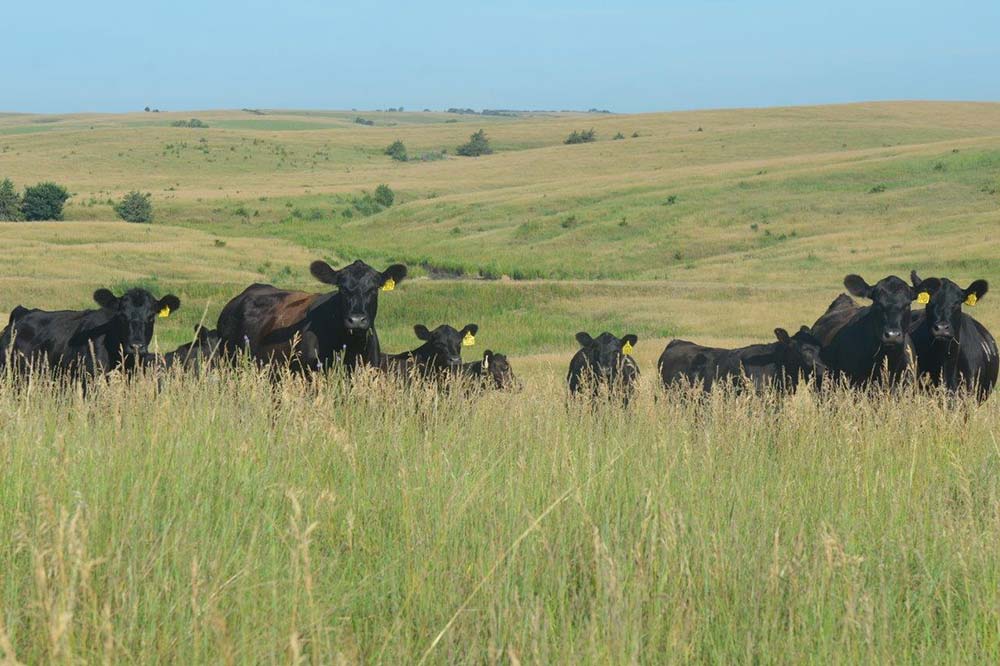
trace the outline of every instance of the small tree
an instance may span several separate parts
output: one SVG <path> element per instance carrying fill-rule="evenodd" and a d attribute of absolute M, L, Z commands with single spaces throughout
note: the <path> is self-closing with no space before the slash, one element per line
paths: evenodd
<path fill-rule="evenodd" d="M 471 135 L 468 142 L 459 146 L 456 150 L 457 154 L 463 156 L 470 156 L 474 157 L 491 154 L 493 151 L 489 144 L 489 141 L 483 128 Z"/>
<path fill-rule="evenodd" d="M 384 153 L 392 158 L 392 159 L 403 162 L 408 161 L 407 152 L 405 146 L 401 140 L 396 140 L 385 149 Z"/>
<path fill-rule="evenodd" d="M 391 207 L 394 201 L 394 193 L 388 185 L 381 184 L 376 187 L 372 198 L 382 207 Z"/>
<path fill-rule="evenodd" d="M 588 129 L 590 130 L 580 131 L 575 130 L 563 141 L 566 145 L 594 142 L 596 139 L 596 133 L 594 129 Z"/>
<path fill-rule="evenodd" d="M 22 205 L 21 196 L 15 189 L 13 182 L 9 179 L 4 179 L 0 184 L 0 221 L 18 221 L 23 219 L 21 208 Z"/>
<path fill-rule="evenodd" d="M 63 220 L 63 206 L 70 196 L 68 191 L 63 187 L 52 182 L 45 182 L 26 188 L 22 202 L 22 212 L 26 220 L 34 221 L 39 220 Z"/>
<path fill-rule="evenodd" d="M 122 220 L 135 223 L 147 223 L 152 222 L 153 214 L 150 193 L 143 194 L 137 191 L 131 191 L 123 197 L 121 201 L 115 204 L 114 210 Z"/>

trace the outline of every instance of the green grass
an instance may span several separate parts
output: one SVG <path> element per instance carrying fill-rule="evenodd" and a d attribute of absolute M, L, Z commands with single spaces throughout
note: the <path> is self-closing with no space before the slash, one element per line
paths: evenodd
<path fill-rule="evenodd" d="M 673 662 L 746 663 L 996 663 L 1000 656 L 997 401 L 978 406 L 933 395 L 719 396 L 704 401 L 656 391 L 655 360 L 671 336 L 724 346 L 769 341 L 776 325 L 792 330 L 816 320 L 853 271 L 873 281 L 889 273 L 1000 281 L 1000 104 L 886 103 L 841 106 L 636 115 L 531 114 L 517 118 L 337 111 L 191 111 L 157 114 L 35 116 L 0 114 L 0 174 L 22 186 L 53 179 L 73 191 L 64 222 L 0 224 L 0 322 L 18 304 L 49 309 L 90 307 L 94 289 L 140 286 L 181 297 L 182 308 L 156 324 L 156 344 L 164 351 L 188 340 L 196 322 L 214 323 L 223 304 L 253 281 L 320 291 L 307 269 L 311 260 L 408 263 L 411 276 L 380 298 L 378 333 L 387 352 L 414 348 L 413 324 L 481 325 L 466 361 L 490 349 L 509 354 L 524 391 L 470 398 L 413 387 L 270 380 L 248 369 L 196 377 L 113 379 L 83 396 L 38 380 L 21 387 L 0 383 L 0 662 L 283 662 L 578 663 Z M 643 386 L 631 410 L 566 404 L 563 381 L 578 330 L 635 333 Z M 118 222 L 108 202 L 133 189 L 153 192 L 153 225 Z M 376 215 L 344 217 L 354 198 L 382 183 L 396 191 L 396 205 Z M 453 149 L 482 126 L 498 152 L 475 160 L 453 157 Z M 381 153 L 396 138 L 411 154 L 448 149 L 445 160 L 400 164 Z M 971 313 L 995 331 L 1000 326 L 1000 300 L 988 295 Z M 569 131 L 594 126 L 597 143 L 564 147 Z M 209 129 L 163 127 L 195 116 Z"/>
<path fill-rule="evenodd" d="M 474 663 L 490 661 L 620 663 L 631 661 L 993 663 L 1000 657 L 998 543 L 996 401 L 981 407 L 907 395 L 869 401 L 838 394 L 821 401 L 805 393 L 790 401 L 718 395 L 704 404 L 678 393 L 655 399 L 648 381 L 632 409 L 567 407 L 555 376 L 529 382 L 523 393 L 466 399 L 362 383 L 346 393 L 335 382 L 311 388 L 290 380 L 276 386 L 247 372 L 203 381 L 173 377 L 159 387 L 153 378 L 95 388 L 87 398 L 37 385 L 30 396 L 2 386 L 0 497 L 2 629 L 20 661 L 284 662 L 299 656 L 308 661 Z"/>

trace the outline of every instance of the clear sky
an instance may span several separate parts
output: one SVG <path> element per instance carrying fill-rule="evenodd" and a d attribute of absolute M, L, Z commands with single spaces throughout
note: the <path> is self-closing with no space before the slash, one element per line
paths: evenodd
<path fill-rule="evenodd" d="M 0 111 L 54 112 L 139 110 L 147 104 L 167 110 L 222 108 L 426 108 L 607 109 L 624 112 L 720 107 L 764 106 L 895 99 L 1000 100 L 1000 0 L 854 0 L 676 1 L 509 0 L 503 3 L 439 0 L 404 2 L 293 0 L 282 2 L 213 0 L 9 1 L 0 6 L 3 64 Z"/>

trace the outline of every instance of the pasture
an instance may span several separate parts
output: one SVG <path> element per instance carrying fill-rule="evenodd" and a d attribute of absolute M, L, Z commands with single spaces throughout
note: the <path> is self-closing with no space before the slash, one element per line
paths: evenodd
<path fill-rule="evenodd" d="M 0 317 L 19 304 L 49 309 L 90 307 L 93 289 L 139 286 L 180 296 L 182 309 L 156 324 L 157 345 L 172 350 L 251 281 L 322 291 L 307 271 L 310 260 L 408 263 L 412 275 L 379 300 L 378 331 L 386 352 L 416 347 L 412 324 L 480 325 L 467 361 L 489 348 L 509 354 L 524 391 L 466 398 L 372 381 L 272 382 L 248 367 L 205 377 L 113 378 L 86 395 L 40 380 L 22 388 L 0 379 L 0 658 L 30 663 L 57 661 L 500 663 L 744 662 L 996 662 L 1000 656 L 1000 495 L 996 396 L 982 406 L 906 390 L 894 395 L 713 396 L 706 402 L 656 388 L 654 361 L 672 336 L 720 346 L 771 341 L 773 328 L 811 324 L 839 292 L 844 274 L 948 276 L 964 285 L 979 277 L 1000 285 L 1000 104 L 889 103 L 823 107 L 619 115 L 539 113 L 512 118 L 428 113 L 241 111 L 52 116 L 0 115 L 0 174 L 22 186 L 53 179 L 72 191 L 64 222 L 0 224 Z M 563 380 L 578 330 L 639 334 L 640 393 L 629 409 L 567 407 Z M 151 192 L 156 218 L 151 226 L 118 222 L 109 203 L 131 189 Z M 351 200 L 383 182 L 396 191 L 396 204 L 375 216 L 356 214 Z M 483 127 L 497 152 L 481 158 L 455 158 L 453 149 Z M 1000 299 L 991 294 L 967 311 L 995 332 L 1000 328 Z M 448 149 L 443 159 L 397 163 L 381 152 L 397 138 L 413 156 Z M 564 146 L 569 132 L 594 127 L 598 142 Z M 206 129 L 169 126 L 194 116 Z"/>

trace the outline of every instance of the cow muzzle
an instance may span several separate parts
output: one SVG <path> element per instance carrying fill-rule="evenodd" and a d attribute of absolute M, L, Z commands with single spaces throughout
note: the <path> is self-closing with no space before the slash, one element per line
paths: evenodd
<path fill-rule="evenodd" d="M 901 329 L 891 328 L 887 328 L 883 330 L 881 338 L 882 343 L 886 345 L 900 345 L 903 341 L 903 333 Z"/>
<path fill-rule="evenodd" d="M 935 339 L 945 340 L 949 340 L 954 337 L 952 326 L 947 322 L 936 322 L 931 328 L 931 332 Z"/>
<path fill-rule="evenodd" d="M 344 320 L 345 329 L 350 333 L 368 330 L 370 323 L 369 318 L 365 315 L 348 315 Z"/>

